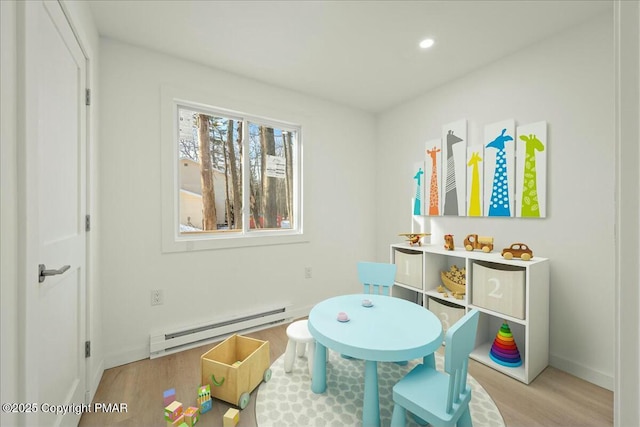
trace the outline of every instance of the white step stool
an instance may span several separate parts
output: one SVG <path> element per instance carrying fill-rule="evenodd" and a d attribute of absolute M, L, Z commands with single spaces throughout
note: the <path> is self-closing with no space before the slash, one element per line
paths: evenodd
<path fill-rule="evenodd" d="M 308 330 L 308 320 L 300 320 L 292 323 L 287 327 L 286 332 L 289 339 L 286 348 L 284 362 L 284 369 L 287 373 L 292 371 L 294 360 L 297 352 L 298 357 L 303 357 L 306 352 L 308 363 L 309 375 L 312 376 L 315 351 L 315 340 Z"/>

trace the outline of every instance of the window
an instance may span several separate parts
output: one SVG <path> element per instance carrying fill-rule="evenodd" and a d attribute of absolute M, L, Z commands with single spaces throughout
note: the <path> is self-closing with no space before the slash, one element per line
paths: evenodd
<path fill-rule="evenodd" d="M 171 138 L 163 137 L 163 177 L 174 176 L 170 186 L 172 194 L 164 199 L 163 223 L 166 232 L 167 222 L 171 222 L 171 238 L 162 237 L 165 251 L 186 250 L 295 242 L 291 237 L 302 236 L 301 181 L 301 130 L 300 126 L 199 104 L 171 99 Z M 172 158 L 173 167 L 168 171 L 167 158 Z M 163 108 L 163 122 L 167 117 L 167 109 Z M 163 124 L 163 136 L 170 128 Z M 165 150 L 167 141 L 171 149 L 170 153 Z M 168 199 L 172 201 L 172 208 L 167 204 Z M 169 186 L 165 185 L 165 196 Z M 218 243 L 202 244 L 207 241 Z"/>

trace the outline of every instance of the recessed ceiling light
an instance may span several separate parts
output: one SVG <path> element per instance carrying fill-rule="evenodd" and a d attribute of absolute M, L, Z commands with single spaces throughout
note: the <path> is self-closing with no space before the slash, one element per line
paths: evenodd
<path fill-rule="evenodd" d="M 430 48 L 434 44 L 434 40 L 429 38 L 429 39 L 422 40 L 419 44 L 420 47 L 424 49 Z"/>

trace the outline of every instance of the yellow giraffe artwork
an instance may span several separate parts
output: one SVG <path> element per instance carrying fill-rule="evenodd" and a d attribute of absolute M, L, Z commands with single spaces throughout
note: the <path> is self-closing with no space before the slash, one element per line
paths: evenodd
<path fill-rule="evenodd" d="M 480 197 L 480 185 L 479 170 L 478 163 L 482 161 L 482 159 L 479 155 L 479 152 L 473 152 L 467 166 L 472 167 L 471 185 L 469 205 L 469 209 L 468 216 L 481 216 L 482 212 L 481 210 Z"/>

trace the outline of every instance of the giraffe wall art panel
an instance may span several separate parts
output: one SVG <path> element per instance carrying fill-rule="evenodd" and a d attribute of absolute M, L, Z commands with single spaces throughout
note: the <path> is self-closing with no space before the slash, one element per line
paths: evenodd
<path fill-rule="evenodd" d="M 516 217 L 546 218 L 546 184 L 547 162 L 547 125 L 546 120 L 517 127 L 516 136 L 517 159 L 516 164 Z"/>
<path fill-rule="evenodd" d="M 467 147 L 467 216 L 483 216 L 483 199 L 484 189 L 483 185 L 484 167 L 483 161 L 484 155 L 483 145 L 476 145 Z"/>
<path fill-rule="evenodd" d="M 438 216 L 442 214 L 442 178 L 443 174 L 442 165 L 442 143 L 441 139 L 428 140 L 425 144 L 425 203 L 424 214 L 430 216 Z"/>
<path fill-rule="evenodd" d="M 415 163 L 413 168 L 414 174 L 413 176 L 415 189 L 414 197 L 412 200 L 412 207 L 413 215 L 423 215 L 422 204 L 424 197 L 424 181 L 425 177 L 424 168 L 424 163 L 422 162 Z"/>
<path fill-rule="evenodd" d="M 515 120 L 506 120 L 485 126 L 484 133 L 484 211 L 486 216 L 494 216 L 511 217 L 515 216 L 515 206 L 514 202 L 516 185 L 515 180 Z"/>
<path fill-rule="evenodd" d="M 442 153 L 444 192 L 444 201 L 442 209 L 444 215 L 466 216 L 466 171 L 467 121 L 463 119 L 443 126 L 442 147 Z"/>

